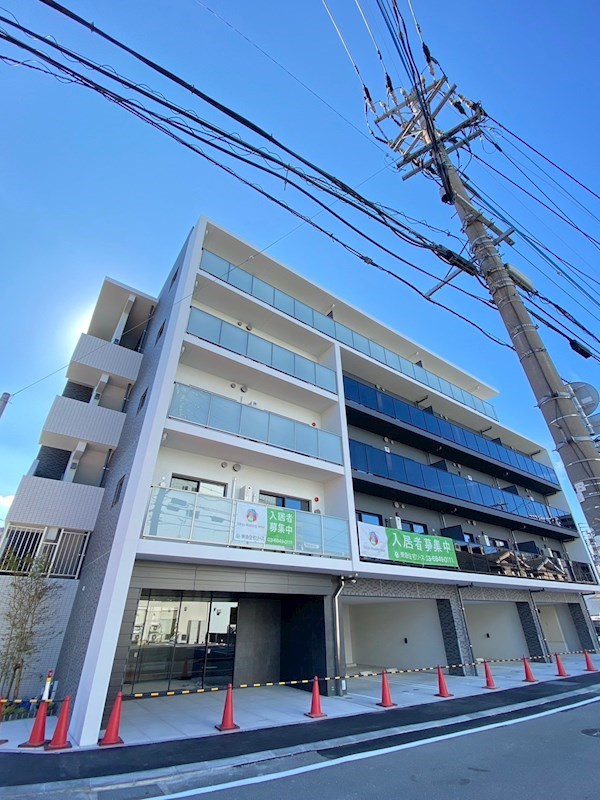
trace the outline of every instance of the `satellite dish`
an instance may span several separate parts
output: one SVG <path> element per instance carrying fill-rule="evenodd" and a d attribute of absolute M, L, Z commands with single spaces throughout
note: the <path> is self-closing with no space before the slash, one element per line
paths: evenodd
<path fill-rule="evenodd" d="M 583 412 L 587 415 L 591 414 L 597 407 L 600 402 L 600 395 L 595 387 L 585 382 L 574 382 L 569 385 L 575 397 L 578 401 L 581 407 Z"/>
<path fill-rule="evenodd" d="M 595 414 L 588 417 L 588 421 L 592 428 L 595 436 L 600 435 L 600 412 L 599 414 Z"/>

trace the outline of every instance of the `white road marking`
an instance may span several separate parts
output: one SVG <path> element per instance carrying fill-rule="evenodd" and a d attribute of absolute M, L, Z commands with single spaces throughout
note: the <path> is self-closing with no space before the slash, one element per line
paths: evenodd
<path fill-rule="evenodd" d="M 513 720 L 508 720 L 470 729 L 388 747 L 349 755 L 327 761 L 287 770 L 194 789 L 149 798 L 146 800 L 178 800 L 205 794 L 267 782 L 332 767 L 342 764 L 375 757 L 463 736 L 521 723 L 577 708 L 600 701 L 600 697 L 594 697 L 570 705 L 533 714 Z"/>

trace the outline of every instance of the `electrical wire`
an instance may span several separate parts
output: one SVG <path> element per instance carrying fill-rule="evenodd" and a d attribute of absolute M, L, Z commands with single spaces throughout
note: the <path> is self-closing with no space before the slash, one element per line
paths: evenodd
<path fill-rule="evenodd" d="M 546 156 L 525 140 L 505 126 L 491 115 L 487 114 L 486 116 L 503 130 L 560 172 L 571 180 L 591 195 L 600 201 L 600 195 L 595 192 L 548 157 Z"/>

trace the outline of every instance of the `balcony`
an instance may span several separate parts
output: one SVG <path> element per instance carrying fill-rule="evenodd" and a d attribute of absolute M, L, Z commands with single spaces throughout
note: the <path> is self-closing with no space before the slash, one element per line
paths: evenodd
<path fill-rule="evenodd" d="M 347 409 L 349 423 L 416 446 L 452 461 L 456 460 L 500 477 L 518 482 L 542 493 L 554 493 L 561 487 L 553 469 L 499 443 L 419 408 L 405 401 L 345 376 L 344 387 L 346 401 L 350 403 Z M 363 412 L 355 406 L 360 406 L 376 412 L 377 416 Z"/>
<path fill-rule="evenodd" d="M 337 394 L 337 383 L 335 371 L 247 331 L 192 306 L 190 314 L 187 332 L 193 335 L 265 365 L 310 384 Z"/>
<path fill-rule="evenodd" d="M 259 409 L 201 389 L 176 383 L 169 411 L 169 417 L 267 444 L 297 453 L 338 464 L 342 463 L 341 438 L 336 435 L 280 415 Z"/>
<path fill-rule="evenodd" d="M 118 383 L 134 383 L 137 379 L 142 359 L 142 354 L 97 337 L 86 334 L 82 334 L 75 349 L 67 371 L 67 376 L 69 380 L 88 386 L 95 386 L 102 374 L 108 374 Z"/>
<path fill-rule="evenodd" d="M 54 401 L 42 430 L 40 444 L 64 450 L 74 450 L 80 440 L 103 447 L 110 448 L 115 448 L 119 441 L 126 414 L 116 411 L 62 396 L 57 396 Z"/>
<path fill-rule="evenodd" d="M 71 529 L 82 531 L 91 531 L 95 526 L 100 505 L 104 492 L 104 488 L 26 475 L 21 481 L 7 519 L 14 523 L 30 526 L 44 526 Z"/>
<path fill-rule="evenodd" d="M 529 554 L 507 549 L 473 546 L 456 547 L 456 553 L 459 569 L 467 572 L 559 582 L 587 583 L 597 584 L 592 568 L 587 563 L 540 555 Z"/>
<path fill-rule="evenodd" d="M 217 497 L 212 497 L 190 492 L 158 487 L 152 487 L 149 505 L 141 537 L 225 547 L 245 548 L 350 560 L 349 526 L 347 520 L 322 515 Z"/>
<path fill-rule="evenodd" d="M 200 268 L 210 274 L 309 326 L 395 370 L 493 419 L 498 419 L 495 410 L 491 404 L 427 370 L 310 307 L 237 266 L 204 249 Z"/>
<path fill-rule="evenodd" d="M 448 472 L 350 439 L 350 452 L 355 488 L 359 491 L 397 499 L 404 499 L 417 505 L 432 508 L 445 513 L 455 513 L 459 507 L 470 517 L 514 529 L 539 532 L 560 540 L 573 540 L 574 536 L 566 530 L 572 519 L 568 512 L 479 482 L 466 479 Z M 374 475 L 378 480 L 363 479 L 360 473 Z"/>
<path fill-rule="evenodd" d="M 85 553 L 89 536 L 88 532 L 61 530 L 52 539 L 44 528 L 21 528 L 11 525 L 7 531 L 0 548 L 0 574 L 28 574 L 37 564 L 47 576 L 53 578 L 78 578 Z"/>

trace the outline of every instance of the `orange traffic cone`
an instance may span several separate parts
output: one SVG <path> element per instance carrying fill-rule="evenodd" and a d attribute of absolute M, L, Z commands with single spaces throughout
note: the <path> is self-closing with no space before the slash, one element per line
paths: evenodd
<path fill-rule="evenodd" d="M 239 730 L 239 726 L 234 723 L 233 714 L 233 699 L 232 684 L 228 684 L 223 715 L 221 724 L 214 727 L 221 731 Z"/>
<path fill-rule="evenodd" d="M 101 746 L 111 746 L 123 744 L 123 740 L 119 735 L 120 718 L 122 701 L 122 692 L 119 692 L 116 697 L 108 722 L 104 737 L 99 740 L 98 744 Z"/>
<path fill-rule="evenodd" d="M 453 697 L 453 695 L 449 693 L 446 682 L 445 677 L 440 666 L 439 665 L 437 669 L 438 677 L 438 685 L 439 689 L 437 694 L 434 696 L 445 698 Z"/>
<path fill-rule="evenodd" d="M 586 666 L 586 671 L 590 672 L 594 672 L 598 671 L 591 660 L 588 650 L 584 650 L 584 654 Z"/>
<path fill-rule="evenodd" d="M 486 681 L 484 688 L 488 689 L 493 690 L 497 689 L 494 680 L 491 670 L 488 663 L 484 659 L 484 666 Z"/>
<path fill-rule="evenodd" d="M 377 703 L 378 706 L 385 708 L 397 707 L 397 705 L 392 701 L 387 678 L 386 670 L 383 670 L 382 675 L 382 699 L 380 703 Z"/>
<path fill-rule="evenodd" d="M 0 696 L 0 724 L 2 720 L 3 703 L 3 701 L 1 697 Z M 0 745 L 7 743 L 8 739 L 0 739 Z"/>
<path fill-rule="evenodd" d="M 555 653 L 555 656 L 557 668 L 557 677 L 569 677 L 568 673 L 565 670 L 559 655 L 558 653 Z"/>
<path fill-rule="evenodd" d="M 327 717 L 327 715 L 323 713 L 321 708 L 319 686 L 318 678 L 316 675 L 313 680 L 311 709 L 310 712 L 306 712 L 305 715 L 314 719 Z"/>
<path fill-rule="evenodd" d="M 45 745 L 45 750 L 59 750 L 68 749 L 72 747 L 67 738 L 69 713 L 70 696 L 67 694 L 62 706 L 54 733 L 50 742 Z"/>
<path fill-rule="evenodd" d="M 523 656 L 523 660 L 525 676 L 522 682 L 528 682 L 532 683 L 538 681 L 534 677 L 530 666 L 525 656 Z"/>
<path fill-rule="evenodd" d="M 45 731 L 47 711 L 47 701 L 40 702 L 32 730 L 28 741 L 19 745 L 20 748 L 34 748 L 43 746 L 46 744 Z"/>

